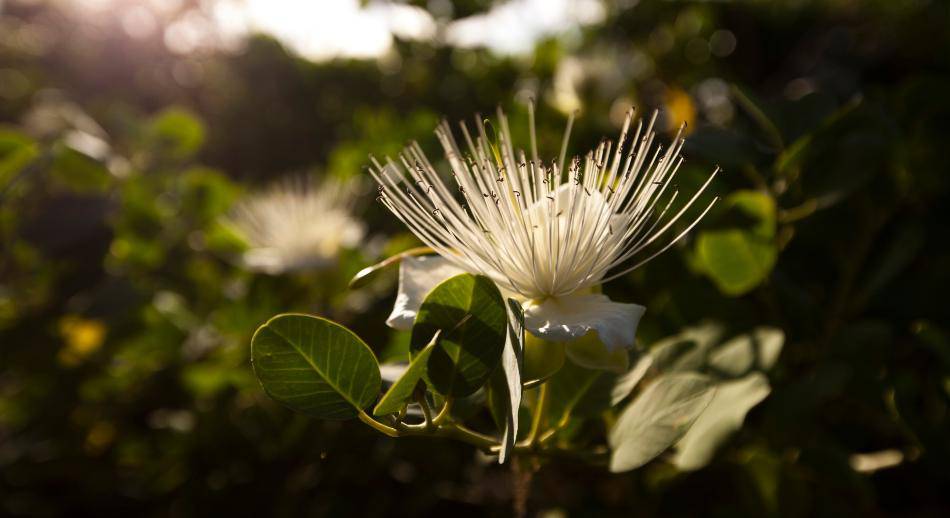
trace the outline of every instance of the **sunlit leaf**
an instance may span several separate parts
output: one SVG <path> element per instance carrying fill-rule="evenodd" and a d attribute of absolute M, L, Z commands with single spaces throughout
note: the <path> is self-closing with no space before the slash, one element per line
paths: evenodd
<path fill-rule="evenodd" d="M 770 385 L 765 375 L 755 372 L 743 378 L 718 384 L 714 395 L 706 408 L 689 429 L 685 435 L 677 444 L 673 462 L 680 470 L 694 470 L 705 466 L 712 458 L 718 446 L 722 443 L 734 432 L 740 428 L 749 410 L 767 397 L 770 392 Z"/>
<path fill-rule="evenodd" d="M 508 322 L 504 300 L 496 285 L 486 277 L 463 274 L 451 278 L 436 286 L 427 296 L 420 308 L 412 331 L 411 350 L 413 355 L 419 354 L 436 332 L 442 330 L 441 346 L 432 352 L 425 378 L 427 382 L 437 393 L 459 397 L 471 394 L 483 386 L 500 362 L 505 345 Z"/>
<path fill-rule="evenodd" d="M 632 369 L 617 379 L 611 392 L 611 403 L 614 405 L 618 404 L 632 392 L 644 377 L 653 363 L 653 357 L 648 355 L 643 355 L 637 362 Z"/>
<path fill-rule="evenodd" d="M 729 195 L 724 202 L 728 210 L 739 211 L 754 220 L 754 225 L 751 229 L 754 234 L 765 239 L 774 237 L 776 226 L 776 207 L 774 199 L 766 193 L 753 190 L 740 190 Z"/>
<path fill-rule="evenodd" d="M 705 364 L 708 351 L 718 343 L 723 333 L 722 325 L 712 322 L 705 322 L 698 325 L 685 328 L 678 334 L 663 339 L 650 346 L 649 355 L 652 359 L 652 368 L 660 373 L 665 373 L 701 369 Z"/>
<path fill-rule="evenodd" d="M 57 146 L 54 155 L 51 170 L 53 177 L 62 185 L 72 190 L 80 192 L 95 192 L 104 190 L 111 184 L 113 177 L 104 164 L 86 155 L 66 146 Z"/>
<path fill-rule="evenodd" d="M 750 333 L 738 336 L 723 344 L 710 353 L 708 360 L 708 364 L 712 373 L 733 377 L 741 376 L 754 369 L 761 370 L 768 370 L 775 364 L 781 352 L 785 338 L 782 329 L 763 327 L 754 330 Z"/>
<path fill-rule="evenodd" d="M 199 150 L 205 139 L 205 126 L 198 117 L 189 111 L 182 108 L 168 108 L 157 115 L 151 120 L 148 130 L 151 141 L 158 149 L 172 158 L 181 159 L 189 157 Z"/>
<path fill-rule="evenodd" d="M 713 385 L 708 377 L 693 373 L 677 373 L 664 376 L 655 381 L 629 405 L 624 410 L 611 430 L 608 439 L 611 448 L 610 471 L 617 472 L 632 470 L 650 461 L 684 436 L 690 427 L 708 405 L 714 393 Z"/>
<path fill-rule="evenodd" d="M 720 217 L 722 221 L 719 228 L 700 232 L 696 245 L 699 268 L 711 278 L 723 293 L 730 295 L 740 295 L 758 286 L 770 273 L 778 255 L 774 239 L 776 228 L 776 207 L 774 199 L 766 193 L 750 190 L 743 190 L 733 193 L 724 201 L 725 210 Z"/>
<path fill-rule="evenodd" d="M 720 290 L 727 295 L 737 296 L 746 293 L 764 281 L 770 273 L 777 258 L 777 251 L 775 245 L 754 235 L 750 232 L 737 229 L 704 232 L 699 235 L 697 246 L 704 270 L 712 279 Z"/>
<path fill-rule="evenodd" d="M 523 394 L 523 384 L 524 354 L 526 337 L 523 307 L 513 299 L 507 299 L 506 304 L 507 322 L 508 322 L 506 339 L 499 369 L 492 375 L 490 386 L 491 406 L 496 409 L 493 413 L 503 415 L 503 419 L 495 419 L 503 423 L 501 446 L 499 453 L 499 463 L 505 462 L 518 437 L 521 418 L 521 402 Z"/>
<path fill-rule="evenodd" d="M 258 329 L 252 340 L 252 363 L 256 374 L 264 389 L 272 398 L 296 411 L 309 415 L 326 419 L 347 419 L 355 417 L 377 399 L 381 384 L 379 367 L 373 352 L 359 337 L 343 326 L 322 318 L 299 314 L 285 314 L 274 317 Z"/>
<path fill-rule="evenodd" d="M 0 128 L 0 188 L 5 187 L 9 181 L 39 154 L 38 147 L 32 139 L 16 131 Z"/>

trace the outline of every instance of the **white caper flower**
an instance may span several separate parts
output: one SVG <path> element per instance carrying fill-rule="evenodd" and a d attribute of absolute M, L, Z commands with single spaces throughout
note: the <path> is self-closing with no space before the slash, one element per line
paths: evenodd
<path fill-rule="evenodd" d="M 671 183 L 682 162 L 683 126 L 668 149 L 653 146 L 656 114 L 645 124 L 628 111 L 617 145 L 606 139 L 584 157 L 575 157 L 564 167 L 572 119 L 567 124 L 559 159 L 543 163 L 537 153 L 533 109 L 530 113 L 530 156 L 514 147 L 506 116 L 499 108 L 497 141 L 491 126 L 478 119 L 474 136 L 464 124 L 460 125 L 468 153 L 463 154 L 446 121 L 435 132 L 445 152 L 454 182 L 445 181 L 414 142 L 394 161 L 389 159 L 383 164 L 374 159 L 372 173 L 379 185 L 379 200 L 440 256 L 407 258 L 401 264 L 399 297 L 388 322 L 392 327 L 409 328 L 426 293 L 445 278 L 464 272 L 489 276 L 505 292 L 523 302 L 527 329 L 539 338 L 564 342 L 594 331 L 610 350 L 632 346 L 644 306 L 612 302 L 607 296 L 592 292 L 597 286 L 640 267 L 682 238 L 715 203 L 715 199 L 679 233 L 669 238 L 668 231 L 682 218 L 716 175 L 718 167 L 688 201 L 671 209 L 680 192 Z"/>
<path fill-rule="evenodd" d="M 274 275 L 309 269 L 321 269 L 334 265 L 341 249 L 355 247 L 365 235 L 364 225 L 352 215 L 357 189 L 354 183 L 328 179 L 316 186 L 307 178 L 295 177 L 281 181 L 266 189 L 252 194 L 233 208 L 227 222 L 247 241 L 248 248 L 241 257 L 241 262 L 247 269 Z"/>

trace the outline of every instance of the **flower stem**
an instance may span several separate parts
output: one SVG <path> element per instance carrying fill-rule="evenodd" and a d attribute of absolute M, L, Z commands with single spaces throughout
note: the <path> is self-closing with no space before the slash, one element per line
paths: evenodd
<path fill-rule="evenodd" d="M 421 407 L 424 416 L 425 424 L 426 429 L 430 429 L 434 428 L 433 420 L 431 415 L 431 411 L 429 407 L 424 394 L 421 394 L 416 397 L 416 400 Z"/>
<path fill-rule="evenodd" d="M 455 399 L 450 396 L 446 396 L 445 401 L 440 411 L 434 418 L 432 422 L 435 427 L 439 425 L 448 418 L 449 418 L 452 407 Z"/>
<path fill-rule="evenodd" d="M 526 441 L 527 445 L 532 447 L 536 444 L 541 427 L 547 410 L 549 396 L 548 383 L 543 383 L 540 387 L 536 406 L 530 431 Z"/>

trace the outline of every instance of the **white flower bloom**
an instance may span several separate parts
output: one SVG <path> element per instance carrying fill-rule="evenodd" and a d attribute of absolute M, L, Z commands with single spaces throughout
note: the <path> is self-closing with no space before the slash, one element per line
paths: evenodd
<path fill-rule="evenodd" d="M 583 157 L 575 157 L 565 169 L 565 158 L 572 120 L 568 122 L 559 159 L 546 164 L 538 158 L 532 110 L 530 114 L 530 159 L 524 151 L 515 151 L 505 114 L 498 110 L 498 141 L 489 136 L 492 128 L 477 120 L 477 135 L 461 125 L 468 153 L 464 156 L 446 121 L 436 131 L 455 181 L 450 188 L 415 143 L 405 149 L 398 162 L 388 159 L 384 165 L 374 159 L 373 176 L 379 184 L 379 199 L 441 258 L 407 258 L 401 266 L 399 298 L 389 323 L 395 327 L 409 327 L 426 292 L 448 276 L 464 272 L 489 276 L 507 293 L 523 302 L 527 328 L 538 337 L 555 341 L 571 340 L 594 330 L 610 349 L 633 345 L 636 328 L 644 309 L 641 305 L 611 302 L 606 296 L 590 292 L 597 285 L 627 273 L 662 253 L 688 232 L 715 203 L 715 199 L 676 236 L 666 236 L 715 177 L 718 167 L 689 200 L 670 211 L 679 193 L 672 183 L 681 162 L 682 128 L 668 149 L 653 146 L 655 113 L 646 125 L 641 119 L 633 126 L 633 111 L 627 114 L 617 146 L 606 140 Z"/>
<path fill-rule="evenodd" d="M 318 188 L 303 178 L 294 178 L 281 182 L 242 201 L 233 210 L 227 221 L 248 243 L 249 247 L 241 258 L 243 265 L 250 270 L 273 274 L 278 274 L 312 268 L 320 269 L 332 265 L 341 249 L 356 246 L 365 234 L 364 225 L 351 215 L 356 193 L 355 184 L 326 179 Z"/>

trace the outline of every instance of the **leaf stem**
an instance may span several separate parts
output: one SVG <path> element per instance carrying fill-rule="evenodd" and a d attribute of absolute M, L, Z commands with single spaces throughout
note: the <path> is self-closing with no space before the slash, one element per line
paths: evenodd
<path fill-rule="evenodd" d="M 453 439 L 468 443 L 488 453 L 497 453 L 500 447 L 497 439 L 473 430 L 461 424 L 453 423 L 434 429 L 425 427 L 400 424 L 398 429 L 378 421 L 361 410 L 358 415 L 360 420 L 376 430 L 390 437 L 433 437 Z M 580 451 L 572 449 L 556 448 L 539 448 L 537 444 L 521 444 L 514 447 L 513 452 L 518 453 L 557 458 L 571 459 L 597 463 L 604 463 L 610 454 L 606 449 L 597 449 L 589 451 Z"/>
<path fill-rule="evenodd" d="M 444 437 L 457 439 L 468 443 L 487 451 L 491 451 L 494 447 L 498 446 L 498 441 L 494 438 L 477 432 L 459 424 L 453 424 L 439 429 L 434 435 Z"/>
<path fill-rule="evenodd" d="M 399 437 L 400 434 L 398 430 L 374 419 L 364 412 L 365 411 L 360 410 L 359 415 L 359 419 L 371 427 L 384 434 L 391 437 Z"/>

